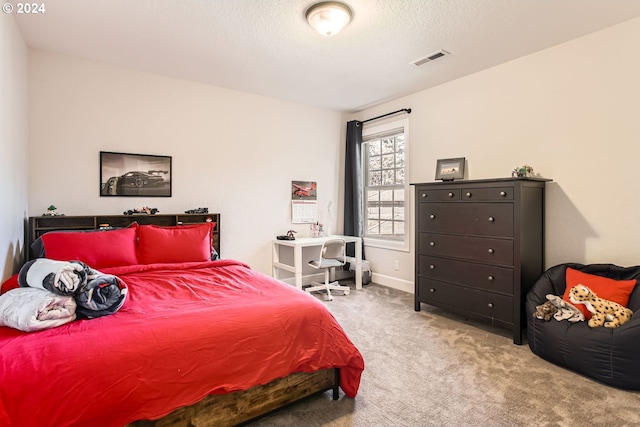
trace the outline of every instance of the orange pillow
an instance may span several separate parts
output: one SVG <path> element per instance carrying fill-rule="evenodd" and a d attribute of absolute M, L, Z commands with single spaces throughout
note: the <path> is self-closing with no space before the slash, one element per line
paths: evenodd
<path fill-rule="evenodd" d="M 587 320 L 591 318 L 591 314 L 584 304 L 575 304 L 570 301 L 569 294 L 572 287 L 581 284 L 588 287 L 600 298 L 606 299 L 620 304 L 626 307 L 628 303 L 630 295 L 634 289 L 637 282 L 635 279 L 627 280 L 617 280 L 582 272 L 568 267 L 566 270 L 566 288 L 563 296 L 563 300 L 567 301 L 578 308 L 585 316 Z"/>
<path fill-rule="evenodd" d="M 141 225 L 138 231 L 139 239 L 137 256 L 140 264 L 194 262 L 211 260 L 212 250 L 212 244 L 211 235 L 216 223 L 202 223 L 202 224 L 171 226 L 164 227 L 152 225 Z"/>

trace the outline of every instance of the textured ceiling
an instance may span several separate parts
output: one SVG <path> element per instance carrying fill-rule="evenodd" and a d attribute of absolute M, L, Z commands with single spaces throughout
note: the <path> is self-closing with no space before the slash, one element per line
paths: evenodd
<path fill-rule="evenodd" d="M 338 35 L 327 38 L 315 33 L 306 23 L 303 13 L 314 0 L 53 0 L 45 2 L 46 12 L 40 15 L 14 15 L 27 44 L 33 48 L 94 60 L 118 66 L 170 76 L 336 110 L 354 112 L 393 98 L 431 87 L 555 45 L 624 21 L 640 16 L 640 0 L 344 0 L 354 11 L 354 20 Z M 410 63 L 442 49 L 451 54 L 418 68 Z"/>

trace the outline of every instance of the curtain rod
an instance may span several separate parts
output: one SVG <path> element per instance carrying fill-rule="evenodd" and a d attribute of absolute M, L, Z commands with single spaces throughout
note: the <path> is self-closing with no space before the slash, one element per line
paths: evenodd
<path fill-rule="evenodd" d="M 407 108 L 403 109 L 402 109 L 382 115 L 362 121 L 356 121 L 356 125 L 359 126 L 360 124 L 364 124 L 364 123 L 376 120 L 392 115 L 402 112 L 406 112 L 408 114 L 412 113 L 410 108 L 406 109 Z"/>

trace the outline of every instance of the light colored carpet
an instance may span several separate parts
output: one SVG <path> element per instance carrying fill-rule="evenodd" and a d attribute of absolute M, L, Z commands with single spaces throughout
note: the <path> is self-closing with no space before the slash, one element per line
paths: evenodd
<path fill-rule="evenodd" d="M 640 393 L 615 389 L 551 364 L 534 355 L 526 344 L 519 346 L 512 344 L 511 332 L 475 323 L 423 304 L 421 312 L 414 312 L 412 294 L 372 284 L 359 291 L 353 290 L 349 296 L 334 296 L 334 300 L 325 303 L 363 354 L 366 365 L 359 392 L 355 399 L 346 398 L 342 393 L 339 400 L 332 402 L 330 392 L 309 398 L 248 424 L 252 427 L 280 426 L 284 427 L 313 426 L 337 427 L 412 426 L 640 426 Z"/>

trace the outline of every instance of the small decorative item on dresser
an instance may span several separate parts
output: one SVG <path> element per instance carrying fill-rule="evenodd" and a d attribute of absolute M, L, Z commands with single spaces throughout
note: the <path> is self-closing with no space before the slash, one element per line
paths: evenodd
<path fill-rule="evenodd" d="M 459 158 L 439 159 L 437 160 L 435 180 L 452 181 L 455 179 L 464 179 L 465 162 L 465 158 L 463 157 Z"/>
<path fill-rule="evenodd" d="M 512 172 L 512 177 L 532 177 L 534 172 L 533 168 L 526 164 L 525 165 L 515 168 Z"/>
<path fill-rule="evenodd" d="M 64 214 L 61 214 L 57 213 L 57 209 L 56 206 L 52 205 L 51 205 L 47 208 L 47 212 L 42 214 L 44 215 L 42 216 L 61 216 Z"/>

